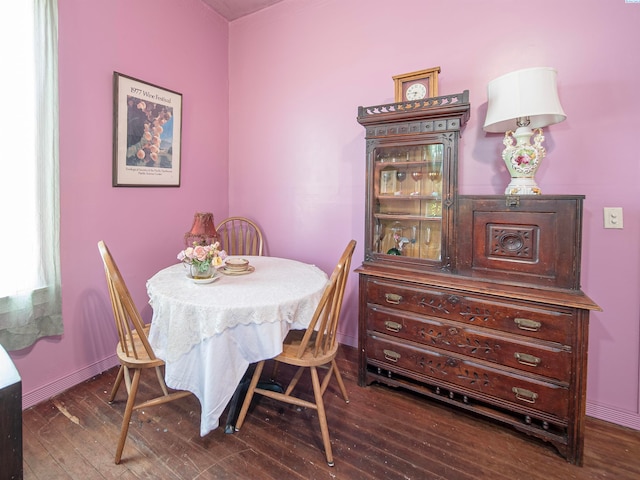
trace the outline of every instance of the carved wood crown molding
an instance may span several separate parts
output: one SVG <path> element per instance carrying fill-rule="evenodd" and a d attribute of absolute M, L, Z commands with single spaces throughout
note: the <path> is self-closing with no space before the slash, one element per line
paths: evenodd
<path fill-rule="evenodd" d="M 445 136 L 450 134 L 450 132 L 461 130 L 463 124 L 459 118 L 444 118 L 436 120 L 419 120 L 396 123 L 383 124 L 377 123 L 366 126 L 366 138 L 369 139 L 376 137 L 389 137 L 397 135 L 402 135 L 420 133 L 440 133 Z M 448 141 L 453 141 L 449 137 Z"/>
<path fill-rule="evenodd" d="M 463 127 L 469 117 L 470 104 L 469 103 L 469 90 L 460 93 L 428 98 L 420 100 L 378 105 L 365 107 L 361 106 L 358 109 L 358 122 L 364 125 L 376 123 L 377 124 L 392 121 L 396 122 L 402 119 L 412 120 L 427 115 L 431 118 L 435 116 L 446 117 L 460 116 L 460 124 L 457 128 Z"/>

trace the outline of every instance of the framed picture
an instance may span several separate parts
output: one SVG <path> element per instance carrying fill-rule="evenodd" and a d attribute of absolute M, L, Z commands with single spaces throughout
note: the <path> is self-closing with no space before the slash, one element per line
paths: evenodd
<path fill-rule="evenodd" d="M 424 99 L 438 96 L 438 75 L 440 71 L 440 66 L 434 68 L 393 76 L 395 87 L 395 102 L 404 102 Z"/>
<path fill-rule="evenodd" d="M 180 187 L 181 150 L 181 128 L 182 94 L 118 73 L 114 71 L 114 116 L 113 139 L 113 186 Z"/>

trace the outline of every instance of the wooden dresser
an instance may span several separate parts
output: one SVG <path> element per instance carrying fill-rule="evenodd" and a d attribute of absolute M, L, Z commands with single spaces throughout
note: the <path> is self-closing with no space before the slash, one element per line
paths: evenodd
<path fill-rule="evenodd" d="M 580 290 L 582 196 L 460 196 L 457 192 L 457 141 L 468 114 L 463 110 L 468 97 L 463 94 L 417 105 L 400 104 L 361 108 L 358 119 L 367 129 L 367 203 L 364 264 L 356 270 L 360 274 L 359 341 L 359 385 L 364 386 L 374 382 L 408 389 L 446 403 L 508 424 L 519 430 L 552 443 L 569 462 L 582 465 L 583 449 L 589 312 L 600 308 Z M 402 177 L 413 178 L 416 183 L 407 188 Z M 436 131 L 428 125 L 433 118 L 441 126 Z M 440 170 L 436 175 L 428 175 L 434 169 Z"/>

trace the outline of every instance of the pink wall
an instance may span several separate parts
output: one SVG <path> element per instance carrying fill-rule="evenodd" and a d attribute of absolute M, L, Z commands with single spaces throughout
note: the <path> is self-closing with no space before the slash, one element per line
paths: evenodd
<path fill-rule="evenodd" d="M 545 194 L 585 194 L 582 288 L 605 309 L 592 315 L 589 367 L 588 414 L 640 429 L 639 387 L 640 343 L 638 293 L 640 289 L 638 243 L 640 230 L 637 182 L 640 166 L 635 150 L 626 145 L 640 121 L 634 94 L 640 67 L 640 58 L 633 52 L 639 41 L 640 5 L 617 0 L 539 0 L 534 7 L 515 0 L 402 0 L 289 0 L 229 24 L 198 0 L 60 0 L 60 54 L 63 312 L 66 331 L 61 339 L 42 339 L 31 348 L 12 354 L 23 380 L 25 407 L 113 365 L 114 334 L 105 283 L 96 243 L 100 238 L 108 242 L 146 319 L 151 318 L 144 283 L 155 271 L 173 262 L 195 210 L 211 210 L 219 221 L 229 213 L 253 216 L 265 230 L 270 254 L 302 259 L 330 270 L 349 239 L 359 240 L 354 264 L 361 262 L 364 216 L 364 129 L 356 122 L 357 106 L 393 102 L 393 75 L 441 65 L 440 91 L 444 94 L 471 90 L 472 116 L 463 136 L 460 170 L 460 192 L 467 194 L 500 194 L 509 178 L 499 159 L 501 136 L 484 134 L 481 129 L 486 109 L 486 83 L 498 75 L 523 67 L 545 65 L 558 68 L 560 97 L 569 119 L 545 131 L 548 155 L 537 178 Z M 183 159 L 181 188 L 111 188 L 113 70 L 183 93 Z M 353 345 L 357 337 L 357 275 L 351 275 L 342 340 Z M 602 207 L 622 206 L 625 214 L 624 230 L 602 229 Z"/>
<path fill-rule="evenodd" d="M 501 135 L 483 133 L 487 82 L 503 73 L 531 66 L 552 66 L 558 70 L 559 94 L 568 119 L 545 132 L 548 155 L 536 179 L 546 194 L 585 194 L 582 288 L 605 310 L 591 315 L 588 399 L 588 414 L 640 429 L 639 390 L 639 217 L 638 182 L 640 166 L 636 150 L 627 143 L 634 140 L 639 122 L 636 79 L 640 73 L 640 57 L 634 53 L 640 41 L 640 4 L 625 4 L 623 0 L 540 0 L 534 5 L 513 0 L 437 0 L 426 2 L 422 0 L 285 0 L 279 4 L 230 24 L 230 210 L 258 218 L 264 227 L 271 254 L 304 259 L 329 269 L 349 238 L 359 240 L 354 265 L 362 260 L 364 201 L 364 129 L 356 122 L 357 106 L 393 102 L 393 75 L 441 65 L 440 92 L 444 94 L 471 90 L 472 114 L 463 136 L 460 169 L 461 194 L 502 194 L 509 177 L 499 156 L 502 146 Z M 357 275 L 351 275 L 342 340 L 354 346 L 357 332 Z M 603 230 L 603 206 L 622 206 L 625 218 L 623 230 Z"/>
<path fill-rule="evenodd" d="M 218 221 L 228 214 L 228 23 L 199 0 L 95 0 L 59 0 L 60 167 L 61 171 L 61 233 L 64 335 L 60 338 L 42 339 L 30 348 L 12 354 L 23 381 L 24 405 L 28 406 L 115 364 L 114 347 L 116 340 L 102 265 L 96 243 L 102 239 L 108 244 L 144 317 L 151 319 L 144 282 L 156 271 L 174 262 L 196 210 L 213 211 Z M 183 118 L 181 188 L 115 188 L 111 186 L 112 164 L 112 78 L 115 71 L 179 92 L 183 94 Z"/>

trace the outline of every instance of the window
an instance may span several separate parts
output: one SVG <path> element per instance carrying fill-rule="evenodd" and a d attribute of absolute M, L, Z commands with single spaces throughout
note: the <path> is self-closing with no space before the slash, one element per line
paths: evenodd
<path fill-rule="evenodd" d="M 0 220 L 3 224 L 0 239 L 0 342 L 7 350 L 17 350 L 29 346 L 41 336 L 62 334 L 59 259 L 58 128 L 57 47 L 57 0 L 0 1 L 0 57 L 3 63 L 3 110 L 0 120 L 3 147 L 0 151 Z"/>

